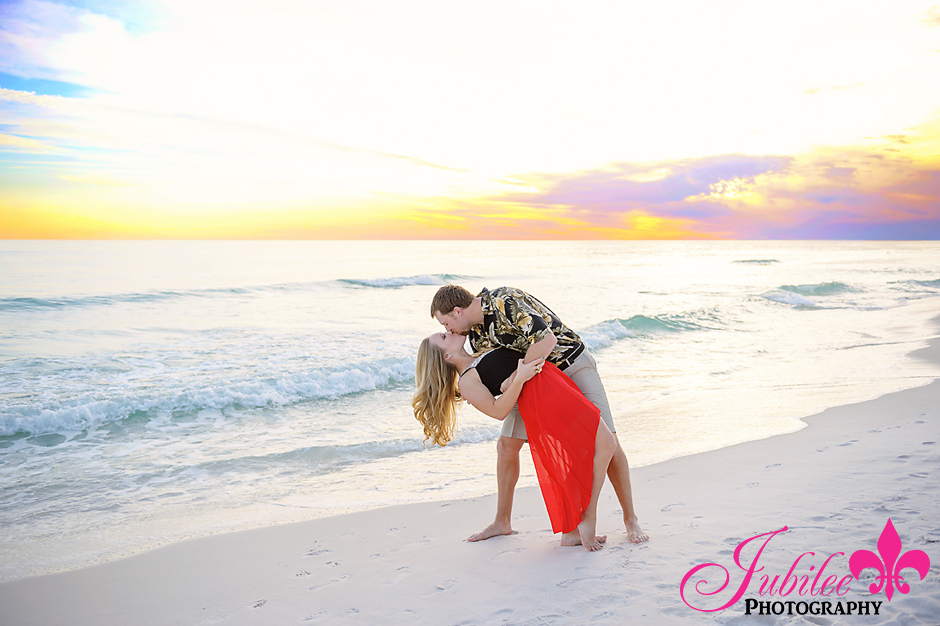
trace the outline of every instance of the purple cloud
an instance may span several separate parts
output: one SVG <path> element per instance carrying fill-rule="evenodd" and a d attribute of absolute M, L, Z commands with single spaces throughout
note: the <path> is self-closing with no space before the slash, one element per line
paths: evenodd
<path fill-rule="evenodd" d="M 673 206 L 689 197 L 709 193 L 712 185 L 728 180 L 751 180 L 758 175 L 775 171 L 785 170 L 791 161 L 791 157 L 767 156 L 724 155 L 699 159 L 663 162 L 650 165 L 619 163 L 606 169 L 566 174 L 541 174 L 520 177 L 525 181 L 541 189 L 536 193 L 516 193 L 503 196 L 499 200 L 523 203 L 530 206 L 568 206 L 603 212 L 619 212 L 630 209 L 660 207 L 675 216 L 700 215 L 705 207 Z"/>
<path fill-rule="evenodd" d="M 859 151 L 799 160 L 785 156 L 729 155 L 645 164 L 618 163 L 604 169 L 563 174 L 535 174 L 519 177 L 522 182 L 539 190 L 533 193 L 514 192 L 492 200 L 550 209 L 594 227 L 624 229 L 627 216 L 638 214 L 678 221 L 700 235 L 742 238 L 903 239 L 940 239 L 940 168 L 929 169 L 906 158 Z"/>

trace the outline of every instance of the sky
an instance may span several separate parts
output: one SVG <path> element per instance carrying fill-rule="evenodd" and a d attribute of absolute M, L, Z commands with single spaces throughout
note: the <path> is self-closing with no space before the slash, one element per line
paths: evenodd
<path fill-rule="evenodd" d="M 647 1 L 411 0 L 89 0 L 81 1 L 0 0 L 0 239 L 194 238 L 286 239 L 940 239 L 940 6 L 936 0 Z"/>

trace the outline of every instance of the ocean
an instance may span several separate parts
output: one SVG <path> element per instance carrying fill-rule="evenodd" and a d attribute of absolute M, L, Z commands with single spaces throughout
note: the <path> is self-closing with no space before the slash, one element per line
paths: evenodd
<path fill-rule="evenodd" d="M 184 539 L 403 503 L 470 497 L 495 492 L 495 444 L 500 424 L 468 407 L 461 411 L 459 437 L 444 449 L 426 446 L 410 408 L 416 347 L 423 337 L 440 329 L 429 313 L 430 298 L 441 284 L 459 283 L 472 291 L 508 285 L 525 289 L 543 301 L 583 338 L 597 359 L 622 444 L 633 467 L 800 429 L 807 414 L 924 384 L 940 375 L 935 365 L 904 356 L 938 333 L 930 321 L 940 313 L 940 242 L 801 242 L 115 241 L 0 241 L 0 581 L 85 567 Z M 537 484 L 525 452 L 520 486 Z M 466 535 L 492 520 L 468 520 Z M 634 494 L 642 520 L 644 493 Z"/>

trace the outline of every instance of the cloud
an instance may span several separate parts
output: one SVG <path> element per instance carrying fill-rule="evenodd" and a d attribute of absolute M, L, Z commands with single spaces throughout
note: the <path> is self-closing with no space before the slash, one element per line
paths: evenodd
<path fill-rule="evenodd" d="M 729 200 L 732 215 L 723 223 L 741 238 L 872 239 L 940 239 L 940 163 L 919 163 L 904 157 L 854 151 L 837 155 L 811 155 L 795 161 L 786 172 L 756 179 L 750 192 L 761 199 L 750 208 Z"/>
<path fill-rule="evenodd" d="M 87 25 L 82 23 L 88 13 L 82 9 L 39 0 L 26 0 L 0 4 L 0 67 L 3 71 L 22 78 L 49 80 L 61 80 L 62 74 L 48 53 L 62 38 L 87 30 Z"/>
<path fill-rule="evenodd" d="M 139 206 L 158 216 L 173 206 L 220 215 L 230 206 L 250 206 L 262 215 L 274 206 L 336 213 L 336 206 L 375 210 L 348 233 L 480 237 L 756 237 L 865 231 L 866 225 L 930 222 L 937 195 L 924 155 L 940 152 L 919 142 L 916 129 L 940 102 L 935 45 L 935 0 L 899 11 L 886 4 L 823 3 L 782 13 L 756 2 L 746 11 L 718 13 L 699 2 L 674 5 L 601 2 L 575 11 L 538 2 L 482 3 L 471 11 L 456 4 L 413 0 L 334 3 L 262 0 L 0 0 L 0 142 L 7 173 L 0 172 L 0 196 L 11 195 L 82 214 L 104 204 L 129 215 Z M 862 141 L 879 147 L 854 153 L 834 148 Z M 306 232 L 324 232 L 320 217 Z M 626 24 L 644 24 L 624 38 Z"/>
<path fill-rule="evenodd" d="M 61 81 L 20 77 L 15 75 L 0 72 L 0 87 L 11 90 L 42 95 L 54 95 L 72 97 L 80 97 L 94 92 L 83 86 Z"/>
<path fill-rule="evenodd" d="M 31 138 L 0 133 L 0 150 L 11 149 L 23 150 L 30 152 L 51 152 L 53 148 L 41 142 Z"/>
<path fill-rule="evenodd" d="M 730 211 L 726 204 L 710 197 L 718 189 L 728 196 L 735 188 L 751 184 L 759 176 L 774 172 L 785 172 L 793 159 L 783 156 L 722 155 L 713 157 L 641 164 L 618 163 L 602 169 L 563 174 L 530 174 L 513 179 L 533 190 L 528 192 L 512 192 L 490 199 L 495 203 L 507 203 L 554 208 L 602 228 L 619 226 L 632 215 L 641 214 L 665 220 L 688 220 L 705 224 L 719 216 L 728 215 Z"/>
<path fill-rule="evenodd" d="M 928 26 L 940 26 L 940 9 L 937 7 L 933 7 L 928 10 L 925 16 L 922 21 Z"/>
<path fill-rule="evenodd" d="M 475 205 L 476 214 L 468 220 L 494 220 L 494 216 L 511 205 L 519 217 L 515 225 L 520 231 L 526 223 L 526 209 L 543 218 L 550 215 L 559 225 L 566 223 L 569 232 L 588 237 L 647 237 L 792 238 L 940 238 L 940 165 L 889 152 L 883 150 L 827 149 L 798 157 L 775 155 L 749 156 L 740 154 L 647 163 L 619 163 L 594 170 L 569 173 L 529 174 L 510 179 L 529 191 L 510 191 Z M 916 142 L 911 138 L 893 136 L 885 139 L 892 144 Z M 529 223 L 536 227 L 534 216 Z"/>

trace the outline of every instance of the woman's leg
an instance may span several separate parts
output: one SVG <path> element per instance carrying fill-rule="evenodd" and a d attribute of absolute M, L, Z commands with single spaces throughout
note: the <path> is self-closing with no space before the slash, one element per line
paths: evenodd
<path fill-rule="evenodd" d="M 603 420 L 598 420 L 598 425 L 595 443 L 595 450 L 593 470 L 593 481 L 591 499 L 589 505 L 582 515 L 582 520 L 578 527 L 582 545 L 589 551 L 595 551 L 601 549 L 601 544 L 596 537 L 596 518 L 599 495 L 605 479 L 608 467 L 616 446 L 613 436 Z"/>

